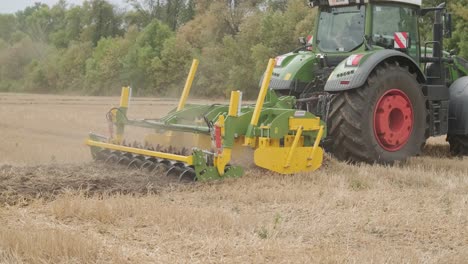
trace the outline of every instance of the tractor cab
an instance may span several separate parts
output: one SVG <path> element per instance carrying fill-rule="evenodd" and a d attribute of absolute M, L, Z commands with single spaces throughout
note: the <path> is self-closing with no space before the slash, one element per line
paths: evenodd
<path fill-rule="evenodd" d="M 318 21 L 315 33 L 315 52 L 328 54 L 331 53 L 351 53 L 358 50 L 381 49 L 397 49 L 411 56 L 415 61 L 419 61 L 419 57 L 420 53 L 419 48 L 418 25 L 418 12 L 421 2 L 416 0 L 380 1 L 352 1 L 347 0 L 343 1 L 330 0 L 328 1 L 311 1 L 311 5 L 319 7 Z"/>
<path fill-rule="evenodd" d="M 365 39 L 365 8 L 362 4 L 358 6 L 331 7 L 327 6 L 321 8 L 319 16 L 319 24 L 315 40 L 318 48 L 322 52 L 350 52 L 359 48 Z"/>

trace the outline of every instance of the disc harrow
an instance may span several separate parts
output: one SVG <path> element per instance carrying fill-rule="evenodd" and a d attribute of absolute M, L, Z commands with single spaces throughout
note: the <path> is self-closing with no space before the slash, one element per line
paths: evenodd
<path fill-rule="evenodd" d="M 93 158 L 108 164 L 117 164 L 129 168 L 146 170 L 156 174 L 176 177 L 180 180 L 207 180 L 241 176 L 244 172 L 241 166 L 231 165 L 231 159 L 240 153 L 238 149 L 247 147 L 255 150 L 253 160 L 257 166 L 283 174 L 290 174 L 318 169 L 322 165 L 323 151 L 319 144 L 326 131 L 324 122 L 309 112 L 295 109 L 296 99 L 292 96 L 279 97 L 268 88 L 275 61 L 270 59 L 256 103 L 242 106 L 242 92 L 232 91 L 229 105 L 219 104 L 204 105 L 196 104 L 185 104 L 198 63 L 194 60 L 178 106 L 161 119 L 128 119 L 127 114 L 131 90 L 128 86 L 123 88 L 119 107 L 111 109 L 106 115 L 109 125 L 109 138 L 91 133 L 85 143 L 90 147 Z M 125 128 L 132 126 L 151 129 L 153 133 L 146 135 L 143 144 L 126 142 L 124 138 Z M 188 139 L 191 148 L 183 146 Z"/>
<path fill-rule="evenodd" d="M 114 151 L 106 149 L 103 149 L 96 153 L 95 161 L 102 161 L 110 165 L 120 165 L 129 169 L 137 169 L 148 172 L 155 175 L 175 176 L 180 181 L 185 180 L 196 181 L 196 176 L 194 167 L 182 162 L 174 161 L 130 153 L 131 152 Z M 171 149 L 175 152 L 171 153 L 179 155 L 182 153 L 187 153 L 188 149 L 184 149 L 177 151 L 174 147 L 169 147 L 163 150 Z M 145 148 L 148 150 L 164 149 L 160 146 L 156 148 L 150 147 Z M 132 147 L 136 147 L 136 145 L 132 143 Z"/>

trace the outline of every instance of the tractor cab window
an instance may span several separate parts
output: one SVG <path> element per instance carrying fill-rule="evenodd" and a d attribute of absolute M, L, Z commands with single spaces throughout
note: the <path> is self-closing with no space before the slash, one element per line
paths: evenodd
<path fill-rule="evenodd" d="M 356 6 L 334 7 L 328 7 L 321 9 L 317 37 L 317 45 L 320 50 L 326 52 L 348 52 L 358 48 L 363 43 L 364 37 L 365 11 L 365 7 L 362 5 L 354 5 Z"/>
<path fill-rule="evenodd" d="M 408 7 L 387 4 L 389 5 L 374 5 L 372 9 L 372 40 L 374 45 L 380 46 L 386 48 L 394 48 L 394 32 L 408 32 L 410 45 L 408 54 L 418 61 L 419 55 L 419 43 L 417 19 L 417 14 L 415 9 Z"/>

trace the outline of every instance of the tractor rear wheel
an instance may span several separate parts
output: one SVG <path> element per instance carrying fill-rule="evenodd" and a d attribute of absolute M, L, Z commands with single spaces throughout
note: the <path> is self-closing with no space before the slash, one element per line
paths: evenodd
<path fill-rule="evenodd" d="M 330 111 L 328 119 L 328 132 L 331 138 L 328 150 L 339 159 L 354 162 L 362 162 L 387 164 L 399 160 L 403 160 L 410 156 L 418 155 L 426 139 L 426 116 L 425 99 L 415 76 L 406 69 L 396 64 L 386 65 L 377 68 L 369 77 L 365 85 L 357 89 L 342 92 L 335 95 L 331 102 Z"/>

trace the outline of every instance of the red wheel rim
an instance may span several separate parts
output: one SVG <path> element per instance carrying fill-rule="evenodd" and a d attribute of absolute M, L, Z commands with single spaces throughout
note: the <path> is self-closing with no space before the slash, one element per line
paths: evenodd
<path fill-rule="evenodd" d="M 388 151 L 396 151 L 402 148 L 408 141 L 412 132 L 414 120 L 412 104 L 407 95 L 402 91 L 398 89 L 392 89 L 385 92 L 378 101 L 375 107 L 374 114 L 374 134 L 377 141 L 382 148 Z"/>

